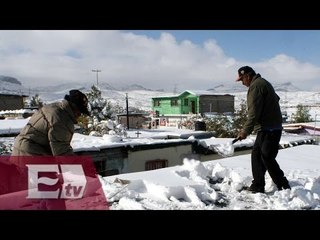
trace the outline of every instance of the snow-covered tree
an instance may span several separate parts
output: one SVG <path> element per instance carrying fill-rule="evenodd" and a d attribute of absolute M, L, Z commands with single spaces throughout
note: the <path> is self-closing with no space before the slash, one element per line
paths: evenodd
<path fill-rule="evenodd" d="M 200 118 L 200 116 L 196 114 L 189 117 L 181 122 L 181 126 L 184 128 L 194 130 L 196 121 L 200 120 L 205 122 L 206 126 L 206 131 L 213 132 L 217 137 L 228 138 L 235 138 L 245 123 L 247 119 L 247 110 L 246 101 L 242 99 L 240 106 L 233 115 L 218 114 L 214 116 Z"/>
<path fill-rule="evenodd" d="M 242 100 L 239 107 L 236 111 L 234 115 L 233 122 L 233 129 L 232 127 L 233 133 L 233 137 L 236 137 L 237 135 L 244 125 L 247 119 L 247 117 L 248 113 L 246 100 L 243 100 L 242 98 Z"/>
<path fill-rule="evenodd" d="M 13 144 L 11 143 L 6 142 L 4 141 L 5 142 L 0 142 L 0 155 L 6 155 L 11 154 L 11 153 L 13 149 Z"/>
<path fill-rule="evenodd" d="M 297 123 L 308 122 L 312 121 L 311 116 L 309 112 L 310 112 L 310 108 L 300 104 L 298 105 L 297 106 L 297 112 L 292 114 L 292 119 L 294 123 Z"/>
<path fill-rule="evenodd" d="M 106 119 L 110 119 L 114 116 L 111 103 L 106 100 L 106 99 L 102 97 L 101 92 L 94 84 L 91 88 L 91 91 L 87 94 L 89 105 L 89 109 L 91 112 L 91 116 L 97 120 L 98 121 L 104 120 Z"/>
<path fill-rule="evenodd" d="M 113 121 L 109 119 L 110 120 L 103 120 L 99 122 L 96 122 L 89 135 L 94 136 L 102 136 L 106 134 L 111 135 L 116 135 L 120 136 L 127 137 L 127 133 L 124 126 L 122 124 L 118 124 L 118 122 L 117 121 Z"/>
<path fill-rule="evenodd" d="M 41 108 L 43 105 L 43 103 L 38 94 L 35 94 L 34 97 L 33 95 L 29 101 L 27 99 L 26 105 L 30 106 L 31 107 L 36 107 Z"/>
<path fill-rule="evenodd" d="M 202 119 L 200 115 L 201 114 L 190 114 L 187 118 L 181 121 L 180 126 L 185 129 L 187 129 L 194 130 L 195 128 L 195 122 L 199 120 L 200 118 Z"/>
<path fill-rule="evenodd" d="M 217 137 L 223 138 L 232 137 L 233 135 L 233 122 L 232 117 L 221 114 L 220 114 L 210 118 L 205 118 L 206 128 L 207 131 L 213 132 L 216 136 Z"/>
<path fill-rule="evenodd" d="M 116 115 L 121 109 L 119 106 L 113 107 L 112 104 L 102 97 L 101 92 L 95 85 L 93 85 L 90 92 L 87 95 L 88 99 L 89 109 L 91 112 L 91 116 L 87 125 L 88 129 L 89 135 L 98 136 L 102 136 L 106 134 L 113 135 L 117 135 L 126 137 L 127 133 L 122 125 L 117 123 L 116 119 Z"/>
<path fill-rule="evenodd" d="M 113 108 L 112 106 L 114 114 L 120 114 L 125 112 L 124 106 L 123 108 L 118 100 L 113 106 Z"/>

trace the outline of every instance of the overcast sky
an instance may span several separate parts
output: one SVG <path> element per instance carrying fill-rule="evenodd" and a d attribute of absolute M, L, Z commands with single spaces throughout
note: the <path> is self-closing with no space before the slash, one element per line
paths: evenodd
<path fill-rule="evenodd" d="M 237 69 L 244 65 L 250 65 L 265 78 L 273 83 L 291 82 L 302 90 L 320 90 L 320 85 L 318 77 L 320 73 L 320 50 L 319 46 L 320 30 L 303 30 L 299 31 L 279 30 L 179 30 L 161 31 L 150 30 L 138 31 L 88 30 L 35 30 L 0 30 L 0 55 L 1 59 L 0 74 L 17 78 L 26 87 L 32 87 L 53 85 L 72 82 L 90 83 L 95 84 L 97 74 L 91 70 L 101 70 L 98 75 L 99 82 L 118 85 L 127 84 L 139 84 L 147 88 L 171 90 L 175 87 L 186 89 L 208 89 L 223 83 L 236 84 Z"/>

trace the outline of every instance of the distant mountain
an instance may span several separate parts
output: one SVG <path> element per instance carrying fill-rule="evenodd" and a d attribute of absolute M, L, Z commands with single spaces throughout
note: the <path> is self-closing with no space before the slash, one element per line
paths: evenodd
<path fill-rule="evenodd" d="M 15 78 L 8 76 L 6 76 L 0 75 L 0 93 L 5 94 L 23 94 L 27 95 L 28 94 L 28 90 L 23 86 L 22 85 L 20 81 L 19 81 Z"/>
<path fill-rule="evenodd" d="M 156 89 L 155 91 L 161 92 L 165 92 L 165 90 L 163 89 Z"/>
<path fill-rule="evenodd" d="M 0 81 L 6 82 L 14 84 L 22 85 L 20 81 L 19 81 L 15 78 L 8 76 L 0 75 Z"/>
<path fill-rule="evenodd" d="M 64 91 L 67 89 L 78 89 L 83 91 L 86 92 L 91 90 L 92 84 L 84 83 L 65 83 L 67 84 L 55 85 L 57 86 L 43 87 L 37 89 L 40 91 L 45 91 L 54 89 L 58 91 Z M 143 86 L 136 84 L 134 84 L 122 87 L 115 87 L 107 83 L 102 83 L 104 82 L 100 83 L 99 82 L 98 88 L 102 91 L 110 90 L 117 91 L 131 91 L 138 90 L 151 91 L 155 91 L 155 90 L 144 88 Z"/>
<path fill-rule="evenodd" d="M 153 91 L 155 90 L 149 89 L 148 89 L 140 85 L 136 84 L 131 84 L 133 85 L 129 85 L 121 88 L 121 91 L 127 91 L 138 90 Z"/>
<path fill-rule="evenodd" d="M 209 91 L 213 91 L 217 93 L 234 93 L 247 91 L 247 87 L 243 86 L 240 82 L 239 84 L 221 84 L 207 90 Z M 289 82 L 285 82 L 287 83 L 277 84 L 273 84 L 275 91 L 280 92 L 278 91 L 288 92 L 292 92 L 301 91 L 301 89 L 300 89 Z"/>
<path fill-rule="evenodd" d="M 206 90 L 208 91 L 212 91 L 216 93 L 228 93 L 243 92 L 247 90 L 242 84 L 221 84 L 209 89 Z"/>
<path fill-rule="evenodd" d="M 104 82 L 100 83 L 99 83 L 98 87 L 101 89 L 114 90 L 119 90 L 117 88 L 107 83 L 102 83 Z M 89 88 L 90 90 L 92 86 L 92 83 Z"/>
<path fill-rule="evenodd" d="M 274 87 L 275 91 L 292 92 L 301 91 L 301 89 L 300 89 L 292 84 L 293 83 L 287 82 L 286 83 L 280 84 L 275 84 Z"/>
<path fill-rule="evenodd" d="M 126 105 L 126 93 L 128 93 L 129 102 L 129 106 L 135 106 L 140 108 L 144 110 L 150 110 L 152 101 L 151 102 L 151 98 L 161 95 L 172 95 L 172 93 L 166 93 L 162 91 L 148 89 L 136 84 L 130 85 L 126 87 L 121 87 L 117 88 L 107 83 L 99 83 L 98 86 L 102 94 L 102 96 L 112 103 L 125 107 Z M 91 83 L 76 83 L 67 83 L 54 86 L 39 87 L 30 89 L 25 89 L 22 85 L 7 83 L 5 84 L 9 84 L 12 86 L 6 86 L 6 89 L 10 89 L 11 93 L 17 93 L 24 94 L 29 96 L 33 96 L 36 94 L 38 94 L 41 100 L 45 103 L 49 103 L 62 100 L 67 93 L 72 89 L 78 89 L 85 93 L 90 92 L 92 85 Z M 4 89 L 2 82 L 0 80 L 0 93 L 2 92 L 1 90 Z"/>
<path fill-rule="evenodd" d="M 67 92 L 72 89 L 77 89 L 82 91 L 86 91 L 84 90 L 87 89 L 86 84 L 78 83 L 66 83 L 64 84 L 63 84 L 51 86 L 42 87 L 34 88 L 34 92 L 35 91 L 39 93 L 44 92 L 52 92 L 50 91 L 59 92 Z"/>

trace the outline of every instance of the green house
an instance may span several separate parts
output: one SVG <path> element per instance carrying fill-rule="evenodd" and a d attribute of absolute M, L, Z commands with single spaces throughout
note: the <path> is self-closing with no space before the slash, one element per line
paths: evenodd
<path fill-rule="evenodd" d="M 226 113 L 234 112 L 234 96 L 228 94 L 220 95 L 214 94 L 209 91 L 191 91 L 187 90 L 178 95 L 168 96 L 164 96 L 156 97 L 152 98 L 152 109 L 158 116 L 186 114 L 198 114 L 198 113 L 202 114 L 207 112 Z"/>

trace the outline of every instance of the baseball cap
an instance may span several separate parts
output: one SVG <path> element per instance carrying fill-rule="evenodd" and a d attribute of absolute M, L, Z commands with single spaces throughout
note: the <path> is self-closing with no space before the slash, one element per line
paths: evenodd
<path fill-rule="evenodd" d="M 78 90 L 74 89 L 69 91 L 69 95 L 65 95 L 65 99 L 75 104 L 78 108 L 80 112 L 89 116 L 90 114 L 88 108 L 88 100 L 85 94 Z"/>
<path fill-rule="evenodd" d="M 238 79 L 237 77 L 236 81 L 240 81 L 243 75 L 248 73 L 255 72 L 251 67 L 247 66 L 244 66 L 238 69 Z"/>

